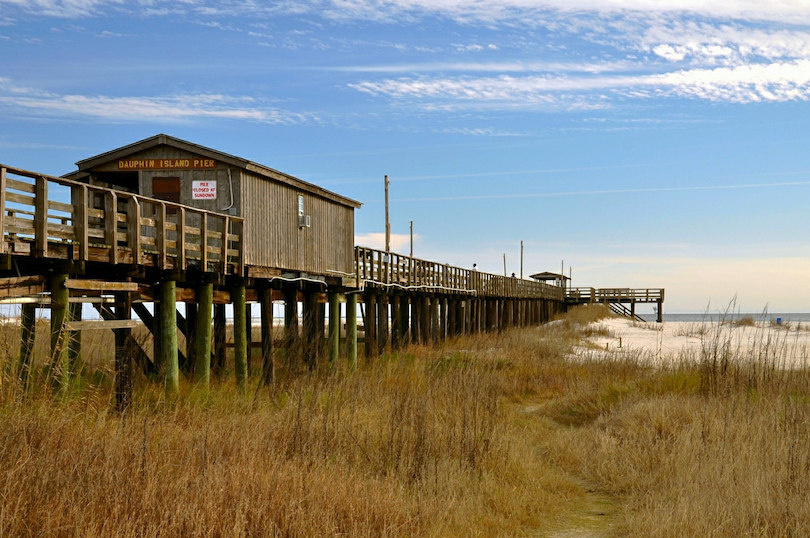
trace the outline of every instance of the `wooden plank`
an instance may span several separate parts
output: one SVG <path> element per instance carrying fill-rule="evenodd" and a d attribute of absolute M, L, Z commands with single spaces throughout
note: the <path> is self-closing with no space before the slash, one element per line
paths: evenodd
<path fill-rule="evenodd" d="M 49 200 L 48 204 L 49 208 L 53 210 L 67 213 L 72 215 L 73 209 L 73 205 L 65 203 L 52 200 Z"/>
<path fill-rule="evenodd" d="M 81 279 L 70 279 L 66 281 L 65 285 L 68 289 L 90 291 L 138 291 L 138 284 L 135 282 L 114 282 L 97 280 Z"/>
<path fill-rule="evenodd" d="M 72 321 L 65 324 L 66 328 L 71 331 L 90 330 L 125 329 L 129 329 L 137 327 L 141 324 L 139 320 L 129 319 L 107 321 L 103 320 Z"/>
<path fill-rule="evenodd" d="M 22 205 L 31 207 L 35 207 L 36 203 L 36 196 L 21 195 L 17 193 L 11 192 L 7 192 L 6 197 L 7 201 Z"/>
<path fill-rule="evenodd" d="M 45 291 L 45 276 L 33 276 L 31 277 L 17 277 L 0 279 L 0 297 L 24 297 L 39 294 Z"/>
<path fill-rule="evenodd" d="M 28 183 L 17 180 L 11 178 L 7 178 L 6 188 L 15 190 L 32 194 L 35 192 L 35 188 L 33 184 Z M 3 170 L 6 170 L 5 166 Z"/>

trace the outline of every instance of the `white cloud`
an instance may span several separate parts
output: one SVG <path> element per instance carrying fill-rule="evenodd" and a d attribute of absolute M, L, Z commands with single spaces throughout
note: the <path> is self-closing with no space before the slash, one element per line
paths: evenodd
<path fill-rule="evenodd" d="M 359 234 L 355 235 L 355 244 L 380 250 L 385 250 L 385 233 L 367 233 L 365 234 Z M 391 251 L 402 254 L 407 254 L 410 250 L 410 235 L 406 234 L 395 234 L 391 233 L 390 240 Z M 420 239 L 420 235 L 414 234 L 414 242 Z"/>
<path fill-rule="evenodd" d="M 266 106 L 264 101 L 255 98 L 230 96 L 219 94 L 184 94 L 147 97 L 126 96 L 120 97 L 89 95 L 62 95 L 13 85 L 10 80 L 0 78 L 0 106 L 8 109 L 7 113 L 54 117 L 83 117 L 109 121 L 189 121 L 208 118 L 239 120 L 273 124 L 291 124 L 318 121 L 317 116 L 291 112 Z"/>
<path fill-rule="evenodd" d="M 205 16 L 222 17 L 248 15 L 302 14 L 321 13 L 332 19 L 349 19 L 358 18 L 379 20 L 437 14 L 464 21 L 482 21 L 491 22 L 506 21 L 527 23 L 548 12 L 567 14 L 579 14 L 585 12 L 611 15 L 631 13 L 655 16 L 661 14 L 695 14 L 706 17 L 755 21 L 772 21 L 790 23 L 810 23 L 810 0 L 726 0 L 722 2 L 708 2 L 704 0 L 299 0 L 284 0 L 268 3 L 245 0 L 147 0 L 129 3 L 119 0 L 0 0 L 0 4 L 47 16 L 66 17 L 86 17 L 100 14 L 108 7 L 158 14 L 184 12 Z"/>
<path fill-rule="evenodd" d="M 565 76 L 540 75 L 520 77 L 502 75 L 498 77 L 432 77 L 388 79 L 381 81 L 368 81 L 350 85 L 353 89 L 373 95 L 385 95 L 400 100 L 413 99 L 429 102 L 431 106 L 459 101 L 481 103 L 484 107 L 495 102 L 510 106 L 521 105 L 527 107 L 567 103 L 586 102 L 588 93 L 610 91 L 632 97 L 675 96 L 734 102 L 807 100 L 810 96 L 810 59 L 786 63 L 758 64 L 708 69 L 693 69 L 653 75 Z M 581 94 L 583 100 L 577 101 L 573 94 Z"/>

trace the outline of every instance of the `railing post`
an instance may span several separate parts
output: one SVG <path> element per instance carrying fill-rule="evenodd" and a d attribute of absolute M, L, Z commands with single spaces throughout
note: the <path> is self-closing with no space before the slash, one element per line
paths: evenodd
<path fill-rule="evenodd" d="M 141 227 L 140 204 L 137 198 L 134 196 L 128 199 L 127 206 L 127 240 L 128 246 L 131 250 L 134 264 L 140 264 L 141 260 Z"/>
<path fill-rule="evenodd" d="M 5 253 L 8 249 L 5 240 L 5 227 L 6 205 L 6 167 L 0 167 L 0 253 Z"/>
<path fill-rule="evenodd" d="M 186 269 L 186 259 L 185 236 L 185 229 L 186 215 L 185 208 L 180 207 L 178 211 L 178 217 L 176 233 L 176 238 L 177 260 L 175 268 L 181 270 L 181 271 Z"/>
<path fill-rule="evenodd" d="M 207 230 L 208 226 L 207 219 L 207 213 L 201 213 L 200 236 L 200 268 L 202 272 L 207 272 L 208 253 L 207 248 Z"/>
<path fill-rule="evenodd" d="M 48 193 L 47 180 L 42 176 L 38 176 L 35 180 L 35 214 L 34 218 L 35 236 L 35 253 L 37 257 L 47 257 L 48 253 L 48 235 L 47 231 L 48 211 Z"/>
<path fill-rule="evenodd" d="M 118 250 L 117 227 L 117 195 L 111 191 L 105 192 L 105 206 L 104 210 L 105 214 L 104 220 L 105 226 L 105 242 L 109 247 L 109 262 L 112 264 L 118 264 Z"/>
<path fill-rule="evenodd" d="M 84 262 L 88 260 L 89 256 L 88 212 L 87 214 L 88 202 L 88 189 L 86 185 L 72 187 L 73 216 L 74 236 L 74 242 L 78 244 L 78 261 Z"/>
<path fill-rule="evenodd" d="M 227 239 L 229 226 L 229 220 L 230 220 L 228 216 L 224 216 L 223 221 L 222 241 L 221 246 L 221 253 L 222 273 L 227 274 L 227 250 L 228 243 Z"/>
<path fill-rule="evenodd" d="M 162 202 L 158 205 L 155 225 L 156 229 L 156 246 L 158 259 L 157 262 L 159 269 L 164 270 L 166 269 L 167 254 L 166 251 L 166 215 L 167 215 L 165 203 Z"/>

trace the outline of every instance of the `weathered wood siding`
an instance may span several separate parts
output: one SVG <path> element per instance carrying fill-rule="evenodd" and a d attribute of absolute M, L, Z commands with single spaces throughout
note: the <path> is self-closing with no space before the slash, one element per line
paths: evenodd
<path fill-rule="evenodd" d="M 152 197 L 152 177 L 180 177 L 181 195 L 180 203 L 204 210 L 239 216 L 240 209 L 239 204 L 240 198 L 238 181 L 239 169 L 228 164 L 214 159 L 216 163 L 216 168 L 210 169 L 161 169 L 155 170 L 143 169 L 139 170 L 139 194 L 145 196 Z M 148 150 L 130 154 L 126 159 L 211 159 L 169 146 L 159 146 Z M 192 185 L 194 181 L 217 181 L 217 198 L 208 200 L 194 199 L 192 193 Z M 119 172 L 118 165 L 119 158 L 106 164 L 93 168 L 91 173 L 104 172 Z M 233 187 L 233 207 L 225 210 L 231 203 L 231 198 L 228 171 L 230 167 Z M 91 183 L 107 187 L 111 186 L 103 182 L 91 181 Z"/>
<path fill-rule="evenodd" d="M 354 221 L 353 208 L 338 204 L 308 192 L 291 187 L 243 170 L 240 181 L 243 213 L 245 220 L 245 260 L 247 265 L 276 268 L 338 277 L 340 273 L 353 273 L 354 245 Z M 310 216 L 311 227 L 299 227 L 298 198 L 299 194 L 304 196 L 304 214 Z"/>

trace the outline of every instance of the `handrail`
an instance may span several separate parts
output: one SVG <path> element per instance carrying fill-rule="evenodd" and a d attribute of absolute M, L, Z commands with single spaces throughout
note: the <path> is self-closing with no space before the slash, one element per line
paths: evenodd
<path fill-rule="evenodd" d="M 643 302 L 648 303 L 657 302 L 663 302 L 665 291 L 663 288 L 604 288 L 582 287 L 575 287 L 566 289 L 566 299 L 582 302 Z"/>
<path fill-rule="evenodd" d="M 0 230 L 3 239 L 0 243 L 0 253 L 25 253 L 42 258 L 68 258 L 77 261 L 104 261 L 112 264 L 125 263 L 156 266 L 162 269 L 185 269 L 195 267 L 203 271 L 239 275 L 244 275 L 243 219 L 131 193 L 55 177 L 0 164 Z M 55 199 L 52 192 L 65 186 L 69 191 L 70 203 Z"/>
<path fill-rule="evenodd" d="M 396 253 L 383 251 L 367 247 L 355 246 L 355 270 L 358 283 L 386 287 L 395 287 L 407 290 L 430 290 L 440 293 L 463 293 L 491 297 L 564 299 L 563 288 L 541 282 L 497 275 L 416 258 Z"/>

